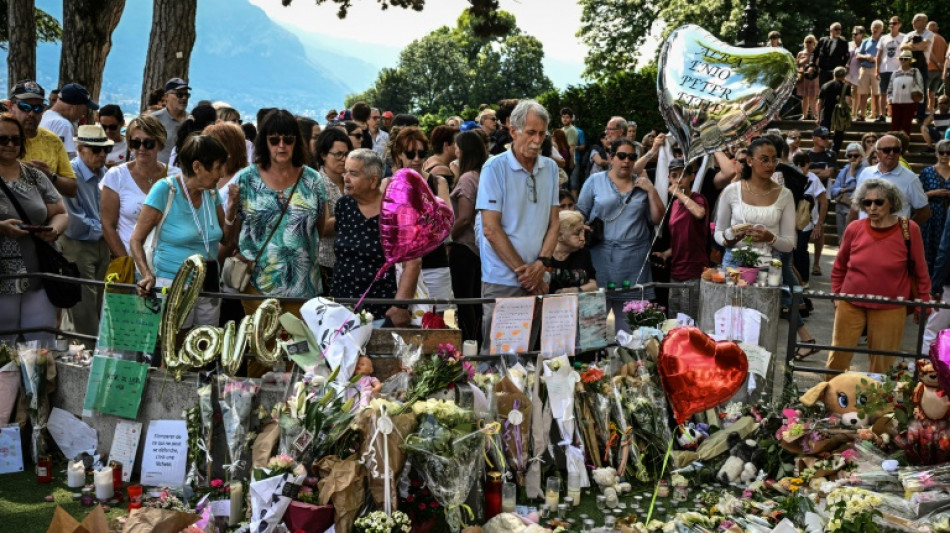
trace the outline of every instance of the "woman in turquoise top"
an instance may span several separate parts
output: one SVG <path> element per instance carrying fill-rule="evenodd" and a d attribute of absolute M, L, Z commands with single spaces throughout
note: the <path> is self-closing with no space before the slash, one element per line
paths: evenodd
<path fill-rule="evenodd" d="M 256 260 L 247 292 L 276 297 L 291 297 L 312 298 L 322 294 L 318 257 L 321 237 L 327 221 L 326 191 L 322 177 L 312 168 L 305 166 L 307 160 L 305 144 L 294 116 L 286 110 L 274 110 L 264 118 L 255 142 L 255 164 L 247 167 L 236 175 L 234 184 L 229 187 L 229 199 L 239 195 L 237 201 L 230 201 L 225 221 L 228 238 L 238 238 L 239 259 L 249 262 Z M 255 311 L 260 301 L 244 300 L 245 311 L 249 314 Z M 299 312 L 300 304 L 282 304 L 284 311 Z M 281 213 L 286 204 L 288 209 L 282 218 Z"/>
<path fill-rule="evenodd" d="M 198 254 L 205 258 L 208 272 L 205 282 L 205 290 L 218 291 L 217 258 L 218 246 L 223 236 L 223 211 L 217 194 L 216 185 L 223 172 L 228 155 L 222 144 L 210 136 L 196 134 L 187 138 L 177 158 L 177 164 L 182 172 L 177 176 L 164 178 L 153 185 L 146 198 L 130 240 L 130 247 L 137 269 L 142 275 L 137 284 L 139 293 L 144 296 L 155 287 L 165 287 L 170 285 L 180 266 L 188 256 Z M 200 325 L 217 325 L 221 301 L 204 298 L 200 298 L 184 324 L 185 328 Z M 161 224 L 151 264 L 146 260 L 144 244 L 147 237 L 160 222 Z M 173 195 L 169 204 L 169 194 Z"/>

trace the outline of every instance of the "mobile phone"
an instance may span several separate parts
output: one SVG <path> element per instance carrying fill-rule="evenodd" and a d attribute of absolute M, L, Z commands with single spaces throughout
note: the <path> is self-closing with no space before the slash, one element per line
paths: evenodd
<path fill-rule="evenodd" d="M 50 226 L 30 225 L 26 224 L 22 224 L 17 227 L 22 230 L 33 233 L 37 233 L 41 232 L 52 231 L 53 228 Z"/>

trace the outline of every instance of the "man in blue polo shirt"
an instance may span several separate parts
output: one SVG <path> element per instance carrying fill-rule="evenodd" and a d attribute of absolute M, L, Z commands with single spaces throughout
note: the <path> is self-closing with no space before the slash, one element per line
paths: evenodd
<path fill-rule="evenodd" d="M 559 220 L 558 175 L 556 162 L 539 154 L 545 137 L 550 117 L 544 107 L 534 100 L 522 100 L 517 104 L 510 117 L 512 141 L 511 149 L 488 160 L 482 168 L 476 204 L 476 236 L 482 261 L 482 297 L 489 298 L 522 296 L 547 293 L 547 284 L 544 277 L 557 241 Z M 483 340 L 488 343 L 494 304 L 484 304 L 484 323 Z M 491 348 L 486 344 L 482 344 L 484 352 Z"/>
<path fill-rule="evenodd" d="M 858 187 L 868 179 L 875 178 L 887 180 L 896 186 L 901 192 L 904 202 L 903 209 L 894 214 L 903 217 L 907 217 L 921 225 L 931 217 L 929 202 L 917 175 L 899 163 L 902 150 L 901 142 L 896 136 L 884 135 L 876 142 L 876 150 L 879 160 L 878 165 L 866 167 L 859 175 L 856 183 Z M 859 218 L 866 218 L 866 213 L 852 206 L 847 219 L 848 224 Z"/>

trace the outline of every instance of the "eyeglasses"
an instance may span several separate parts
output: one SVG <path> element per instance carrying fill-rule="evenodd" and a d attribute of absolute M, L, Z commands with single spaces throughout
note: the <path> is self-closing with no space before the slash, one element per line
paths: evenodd
<path fill-rule="evenodd" d="M 835 32 L 841 32 L 841 28 L 831 28 L 830 31 Z"/>
<path fill-rule="evenodd" d="M 895 26 L 900 24 L 900 22 L 896 21 L 892 21 L 887 25 L 891 26 Z"/>
<path fill-rule="evenodd" d="M 5 146 L 20 146 L 22 141 L 21 136 L 17 135 L 10 136 L 8 135 L 0 135 L 0 145 Z"/>
<path fill-rule="evenodd" d="M 904 61 L 912 61 L 912 58 L 899 58 L 899 61 L 903 62 Z"/>
<path fill-rule="evenodd" d="M 412 160 L 417 158 L 422 159 L 426 158 L 428 154 L 426 150 L 408 150 L 403 153 L 408 160 Z"/>
<path fill-rule="evenodd" d="M 864 140 L 865 144 L 869 144 L 873 143 L 877 141 L 877 138 L 875 137 L 869 137 Z"/>
<path fill-rule="evenodd" d="M 337 159 L 345 159 L 347 155 L 347 151 L 341 150 L 342 151 L 332 152 L 327 152 L 327 155 L 333 157 Z"/>
<path fill-rule="evenodd" d="M 489 120 L 498 122 L 497 121 L 497 117 L 493 116 L 489 116 L 485 117 L 481 120 Z"/>
<path fill-rule="evenodd" d="M 857 159 L 861 158 L 861 155 L 856 153 L 850 153 L 852 154 L 847 154 L 847 158 L 850 159 Z"/>
<path fill-rule="evenodd" d="M 800 136 L 789 136 L 788 139 L 793 140 L 800 140 Z"/>
<path fill-rule="evenodd" d="M 94 155 L 98 155 L 103 152 L 107 154 L 111 153 L 113 146 L 89 146 L 87 147 Z"/>
<path fill-rule="evenodd" d="M 174 92 L 170 94 L 174 94 L 177 98 L 182 99 L 187 99 L 190 97 L 190 93 L 183 91 L 179 92 Z"/>
<path fill-rule="evenodd" d="M 31 112 L 37 114 L 42 114 L 45 110 L 45 106 L 42 104 L 31 104 L 22 101 L 18 101 L 17 106 L 22 112 L 27 113 Z"/>
<path fill-rule="evenodd" d="M 354 134 L 350 134 L 349 136 L 354 138 L 358 140 L 362 140 L 363 136 L 363 134 L 361 133 L 356 133 Z"/>
<path fill-rule="evenodd" d="M 870 207 L 871 205 L 882 206 L 885 204 L 886 200 L 884 199 L 866 199 L 861 202 L 864 207 Z"/>
<path fill-rule="evenodd" d="M 621 161 L 624 161 L 628 159 L 634 160 L 636 156 L 636 154 L 628 152 L 618 152 L 613 155 Z"/>
<path fill-rule="evenodd" d="M 296 137 L 292 135 L 283 135 L 275 134 L 267 136 L 268 143 L 272 146 L 278 146 L 282 141 L 285 146 L 294 146 L 296 139 Z"/>
<path fill-rule="evenodd" d="M 950 151 L 946 151 L 942 150 L 936 152 L 940 156 L 946 156 L 950 155 Z"/>
<path fill-rule="evenodd" d="M 526 184 L 530 198 L 532 203 L 537 203 L 537 195 L 535 179 L 532 172 L 526 180 Z"/>
<path fill-rule="evenodd" d="M 900 146 L 896 146 L 892 147 L 888 146 L 889 147 L 878 147 L 878 151 L 885 154 L 889 154 L 893 153 L 900 154 L 902 153 L 902 149 Z"/>
<path fill-rule="evenodd" d="M 779 159 L 778 157 L 772 158 L 763 157 L 761 158 L 751 158 L 752 160 L 764 165 L 774 164 L 778 164 Z"/>
<path fill-rule="evenodd" d="M 116 131 L 120 129 L 120 125 L 118 124 L 108 125 L 100 124 L 101 127 L 106 131 Z"/>
<path fill-rule="evenodd" d="M 154 149 L 157 145 L 157 141 L 154 139 L 132 139 L 128 141 L 128 143 L 130 148 L 134 150 L 139 149 L 143 147 L 148 150 Z"/>

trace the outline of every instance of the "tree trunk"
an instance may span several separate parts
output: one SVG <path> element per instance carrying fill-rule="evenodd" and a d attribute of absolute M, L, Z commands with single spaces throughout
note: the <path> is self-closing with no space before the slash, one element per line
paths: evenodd
<path fill-rule="evenodd" d="M 8 95 L 18 81 L 29 79 L 35 80 L 36 72 L 36 29 L 34 17 L 35 0 L 8 0 L 7 6 L 8 34 Z"/>
<path fill-rule="evenodd" d="M 187 81 L 191 53 L 196 39 L 196 18 L 197 0 L 153 0 L 153 19 L 144 73 L 141 104 L 140 108 L 144 112 L 147 107 L 147 98 L 150 91 L 162 87 L 168 79 L 178 77 Z"/>
<path fill-rule="evenodd" d="M 63 34 L 59 76 L 59 87 L 71 83 L 78 83 L 87 89 L 94 101 L 98 101 L 106 60 L 112 45 L 111 36 L 119 21 L 125 6 L 125 0 L 63 0 Z"/>

